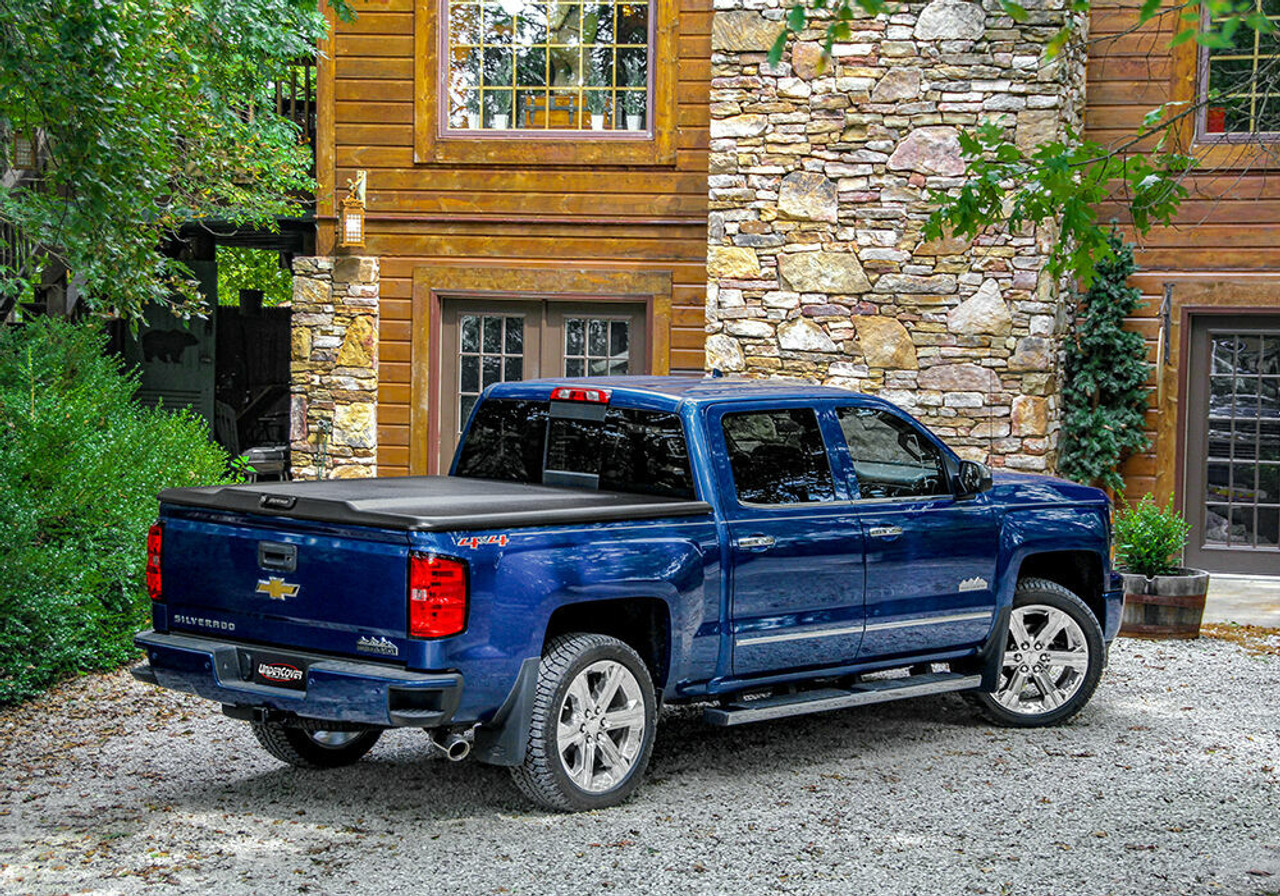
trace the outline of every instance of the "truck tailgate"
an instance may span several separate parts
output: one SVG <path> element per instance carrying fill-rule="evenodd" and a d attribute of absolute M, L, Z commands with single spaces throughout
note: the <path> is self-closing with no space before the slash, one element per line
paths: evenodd
<path fill-rule="evenodd" d="M 409 540 L 405 533 L 168 506 L 163 507 L 163 592 L 170 630 L 209 634 L 268 644 L 274 647 L 306 649 L 367 658 L 405 656 Z"/>

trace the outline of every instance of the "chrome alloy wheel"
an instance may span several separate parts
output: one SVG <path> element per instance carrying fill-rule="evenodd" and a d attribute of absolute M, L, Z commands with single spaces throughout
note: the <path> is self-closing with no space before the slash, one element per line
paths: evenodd
<path fill-rule="evenodd" d="M 1012 712 L 1030 715 L 1051 712 L 1069 701 L 1083 684 L 1089 665 L 1089 647 L 1081 626 L 1064 611 L 1044 604 L 1028 604 L 1012 610 L 1000 682 L 994 695 L 999 703 Z"/>
<path fill-rule="evenodd" d="M 308 732 L 309 738 L 318 746 L 333 749 L 341 749 L 353 742 L 362 733 L 357 731 L 336 731 L 318 730 Z"/>
<path fill-rule="evenodd" d="M 631 771 L 644 745 L 645 723 L 645 706 L 640 684 L 627 666 L 612 660 L 600 660 L 582 669 L 569 685 L 559 711 L 557 730 L 557 751 L 565 772 L 578 788 L 589 793 L 602 793 L 618 785 Z"/>

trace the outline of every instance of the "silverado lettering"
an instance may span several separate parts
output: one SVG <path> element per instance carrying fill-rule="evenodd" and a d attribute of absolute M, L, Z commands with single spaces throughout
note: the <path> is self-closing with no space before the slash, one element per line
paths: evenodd
<path fill-rule="evenodd" d="M 138 678 L 219 701 L 228 716 L 249 721 L 266 750 L 296 767 L 327 768 L 357 761 L 388 727 L 421 727 L 442 754 L 509 766 L 520 790 L 542 805 L 572 811 L 615 805 L 639 787 L 653 747 L 659 703 L 703 703 L 706 722 L 726 726 L 954 691 L 995 724 L 1022 727 L 1063 724 L 1084 708 L 1100 679 L 1121 615 L 1120 583 L 1110 566 L 1110 504 L 1099 490 L 1048 477 L 1000 472 L 960 458 L 914 418 L 884 400 L 833 388 L 719 378 L 621 377 L 499 383 L 483 393 L 446 476 L 251 484 L 165 491 L 148 544 L 154 627 L 136 638 L 149 657 Z M 288 613 L 256 591 L 288 553 Z M 294 662 L 248 662 L 260 650 L 279 651 Z"/>

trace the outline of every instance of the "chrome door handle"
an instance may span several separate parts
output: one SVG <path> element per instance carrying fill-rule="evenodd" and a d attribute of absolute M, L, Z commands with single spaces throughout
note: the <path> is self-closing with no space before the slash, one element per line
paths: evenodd
<path fill-rule="evenodd" d="M 886 538 L 895 537 L 901 535 L 903 531 L 900 526 L 878 526 L 869 528 L 869 536 L 875 538 Z"/>
<path fill-rule="evenodd" d="M 763 551 L 775 546 L 775 537 L 767 535 L 758 535 L 754 536 L 743 537 L 736 540 L 736 545 L 739 549 L 751 551 Z"/>

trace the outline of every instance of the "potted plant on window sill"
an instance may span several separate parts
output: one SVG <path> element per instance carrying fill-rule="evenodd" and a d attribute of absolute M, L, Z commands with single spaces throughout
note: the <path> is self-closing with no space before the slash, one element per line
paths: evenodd
<path fill-rule="evenodd" d="M 1120 635 L 1151 639 L 1191 639 L 1199 637 L 1210 575 L 1205 571 L 1181 567 L 1180 563 L 1190 529 L 1188 522 L 1175 510 L 1172 499 L 1161 509 L 1149 493 L 1135 506 L 1118 510 L 1115 517 L 1117 566 L 1124 579 L 1124 607 Z"/>
<path fill-rule="evenodd" d="M 487 102 L 490 109 L 490 130 L 508 130 L 510 125 L 511 97 L 508 93 L 491 94 Z"/>
<path fill-rule="evenodd" d="M 629 57 L 622 62 L 627 87 L 632 88 L 624 92 L 622 99 L 627 129 L 632 131 L 641 130 L 643 126 L 643 114 L 645 110 L 645 93 L 643 89 L 647 86 L 647 74 L 643 62 L 634 57 Z"/>
<path fill-rule="evenodd" d="M 623 103 L 627 130 L 638 131 L 643 129 L 643 115 L 645 107 L 644 93 L 639 91 L 628 91 L 624 96 Z"/>
<path fill-rule="evenodd" d="M 469 91 L 466 97 L 464 113 L 465 115 L 465 128 L 469 130 L 480 130 L 482 125 L 481 116 L 481 99 L 479 91 Z"/>

